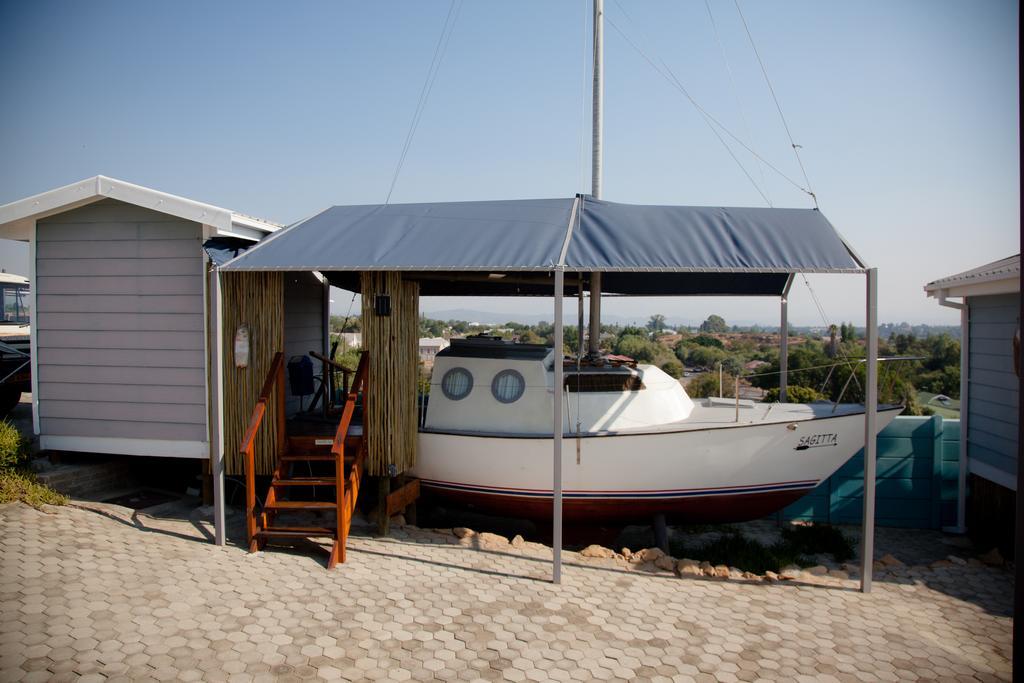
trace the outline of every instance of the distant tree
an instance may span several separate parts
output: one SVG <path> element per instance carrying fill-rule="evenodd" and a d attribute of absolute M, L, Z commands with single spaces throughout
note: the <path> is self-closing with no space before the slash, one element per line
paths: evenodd
<path fill-rule="evenodd" d="M 546 341 L 531 329 L 527 329 L 518 336 L 518 341 L 522 343 L 537 344 L 541 344 Z"/>
<path fill-rule="evenodd" d="M 617 335 L 618 339 L 628 336 L 637 336 L 645 338 L 649 338 L 649 329 L 632 326 L 624 326 L 617 331 Z"/>
<path fill-rule="evenodd" d="M 697 347 L 690 347 L 686 356 L 686 363 L 693 367 L 717 367 L 718 362 L 723 362 L 728 358 L 728 354 L 724 350 L 711 347 L 695 346 Z"/>
<path fill-rule="evenodd" d="M 708 334 L 699 334 L 686 341 L 692 345 L 695 345 L 723 349 L 724 345 L 722 341 Z"/>
<path fill-rule="evenodd" d="M 640 362 L 649 363 L 655 360 L 659 353 L 660 348 L 657 344 L 644 337 L 636 335 L 625 335 L 619 338 L 615 346 L 615 353 L 631 357 Z"/>
<path fill-rule="evenodd" d="M 682 364 L 678 359 L 672 358 L 661 362 L 660 367 L 667 374 L 676 379 L 682 377 L 684 369 Z"/>
<path fill-rule="evenodd" d="M 719 396 L 719 372 L 707 372 L 699 375 L 686 384 L 686 393 L 693 398 L 714 397 Z M 726 374 L 722 378 L 722 397 L 735 397 L 735 376 Z"/>
<path fill-rule="evenodd" d="M 825 400 L 828 398 L 813 388 L 797 385 L 789 385 L 787 388 L 787 402 L 792 403 L 810 403 L 816 401 Z M 763 399 L 764 402 L 778 402 L 780 394 L 780 390 L 778 387 L 767 390 Z"/>
<path fill-rule="evenodd" d="M 333 332 L 357 332 L 361 331 L 361 319 L 359 315 L 351 316 L 346 317 L 342 316 L 330 316 L 330 327 Z"/>
<path fill-rule="evenodd" d="M 725 320 L 720 315 L 712 314 L 700 325 L 700 331 L 710 333 L 723 333 L 728 332 L 729 327 Z"/>
<path fill-rule="evenodd" d="M 656 314 L 651 316 L 646 326 L 652 333 L 658 333 L 666 328 L 666 319 L 664 315 L 660 314 Z"/>

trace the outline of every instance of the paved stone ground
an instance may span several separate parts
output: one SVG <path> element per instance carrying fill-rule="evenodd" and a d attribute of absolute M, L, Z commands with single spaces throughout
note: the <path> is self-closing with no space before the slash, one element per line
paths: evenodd
<path fill-rule="evenodd" d="M 650 574 L 626 569 L 612 561 L 592 562 L 569 552 L 562 586 L 548 584 L 550 550 L 531 544 L 487 550 L 447 533 L 402 529 L 392 539 L 354 538 L 347 563 L 330 573 L 322 567 L 323 555 L 274 549 L 251 556 L 236 545 L 218 549 L 204 540 L 204 530 L 186 520 L 157 521 L 116 506 L 68 507 L 40 511 L 15 503 L 0 508 L 0 680 L 297 680 L 301 679 L 394 680 L 745 680 L 892 681 L 944 679 L 1007 680 L 1010 676 L 1012 578 L 1008 572 L 975 563 L 901 569 L 880 576 L 871 595 L 859 594 L 853 581 L 763 583 Z"/>

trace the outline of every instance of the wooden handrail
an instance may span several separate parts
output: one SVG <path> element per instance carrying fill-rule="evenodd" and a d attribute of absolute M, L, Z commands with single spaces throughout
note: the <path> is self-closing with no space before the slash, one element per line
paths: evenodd
<path fill-rule="evenodd" d="M 309 355 L 332 367 L 333 369 L 347 373 L 352 373 L 352 370 L 329 358 L 315 351 L 310 351 Z"/>
<path fill-rule="evenodd" d="M 271 393 L 283 369 L 283 362 L 284 356 L 282 352 L 277 352 L 274 357 L 250 419 L 249 425 L 243 438 L 240 448 L 240 453 L 245 453 L 247 449 L 252 448 L 257 433 L 265 413 L 266 407 L 269 402 Z"/>
<path fill-rule="evenodd" d="M 275 383 L 279 384 L 278 429 L 283 432 L 283 384 L 284 352 L 277 352 L 274 357 L 250 419 L 249 424 L 241 443 L 239 450 L 245 461 L 246 487 L 246 527 L 250 549 L 253 550 L 257 531 L 255 507 L 255 439 L 266 412 Z M 283 434 L 278 434 L 279 444 L 283 443 Z"/>
<path fill-rule="evenodd" d="M 347 396 L 349 392 L 349 378 L 354 372 L 350 369 L 345 367 L 332 359 L 328 358 L 321 354 L 310 350 L 309 355 L 320 361 L 333 370 L 341 372 L 343 379 L 343 395 Z M 330 373 L 330 369 L 324 373 L 326 378 Z M 333 382 L 328 385 L 333 387 Z M 333 401 L 333 395 L 329 400 Z M 328 404 L 325 401 L 325 406 Z"/>
<path fill-rule="evenodd" d="M 365 387 L 368 368 L 368 354 L 363 352 L 350 390 L 347 394 L 340 422 L 334 438 L 331 451 L 335 458 L 336 508 L 336 536 L 335 549 L 329 561 L 329 569 L 337 562 L 344 562 L 347 539 L 359 486 L 366 449 L 366 437 L 365 432 L 361 440 L 360 449 L 354 460 L 348 483 L 344 478 L 345 442 L 352 421 L 359 392 Z"/>

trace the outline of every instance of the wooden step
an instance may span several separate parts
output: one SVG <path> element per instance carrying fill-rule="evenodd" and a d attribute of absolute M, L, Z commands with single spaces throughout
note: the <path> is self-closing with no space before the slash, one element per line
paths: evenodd
<path fill-rule="evenodd" d="M 268 527 L 257 532 L 257 536 L 268 537 L 293 537 L 298 538 L 328 536 L 332 538 L 335 534 L 335 529 L 327 527 L 297 527 L 281 526 L 279 527 Z"/>
<path fill-rule="evenodd" d="M 295 462 L 318 461 L 329 461 L 333 462 L 335 459 L 333 453 L 315 453 L 293 452 L 291 451 L 280 457 L 280 462 Z"/>
<path fill-rule="evenodd" d="M 320 454 L 322 453 L 313 453 L 293 452 L 289 451 L 280 457 L 280 462 L 334 462 L 335 458 L 332 453 Z M 345 456 L 345 461 L 346 465 L 354 462 L 355 456 L 354 454 Z"/>
<path fill-rule="evenodd" d="M 286 501 L 274 501 L 269 503 L 264 506 L 266 510 L 334 510 L 338 507 L 334 501 L 296 501 L 288 500 Z"/>
<path fill-rule="evenodd" d="M 329 452 L 333 444 L 333 437 L 322 436 L 316 437 L 311 437 L 304 436 L 300 437 L 288 437 L 288 450 L 299 452 Z M 345 442 L 347 447 L 358 447 L 362 439 L 361 435 L 354 435 L 350 434 L 346 437 Z"/>
<path fill-rule="evenodd" d="M 332 477 L 314 477 L 295 477 L 280 479 L 274 479 L 271 483 L 272 486 L 334 486 L 336 482 L 336 478 Z"/>

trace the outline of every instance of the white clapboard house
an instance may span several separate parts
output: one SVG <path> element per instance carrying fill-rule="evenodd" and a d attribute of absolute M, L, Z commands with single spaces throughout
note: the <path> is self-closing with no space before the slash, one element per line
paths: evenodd
<path fill-rule="evenodd" d="M 208 458 L 211 454 L 217 396 L 211 392 L 211 373 L 216 361 L 211 346 L 210 290 L 215 256 L 246 248 L 278 229 L 278 225 L 214 206 L 102 176 L 98 176 L 0 206 L 0 237 L 29 243 L 32 322 L 31 349 L 33 424 L 42 449 L 148 456 Z M 291 356 L 325 348 L 328 296 L 326 282 L 313 273 L 291 273 L 285 279 L 285 352 Z M 289 399 L 289 411 L 297 410 L 299 399 Z"/>

